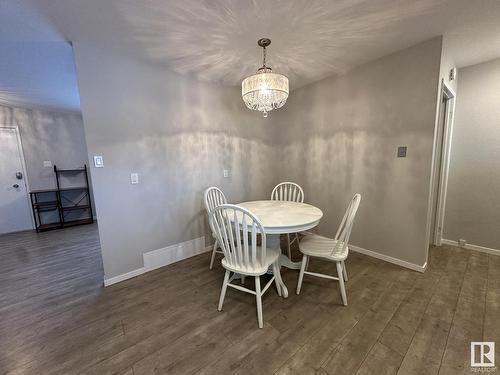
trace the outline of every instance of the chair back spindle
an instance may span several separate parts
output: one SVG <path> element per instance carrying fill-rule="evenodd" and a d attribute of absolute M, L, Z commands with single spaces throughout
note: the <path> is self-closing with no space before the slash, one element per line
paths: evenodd
<path fill-rule="evenodd" d="M 332 252 L 332 254 L 340 252 L 343 248 L 348 246 L 348 244 L 354 221 L 361 199 L 361 195 L 357 192 L 351 200 L 337 231 L 334 239 L 337 240 L 336 244 Z"/>
<path fill-rule="evenodd" d="M 205 206 L 207 211 L 207 213 L 209 213 L 216 207 L 227 203 L 227 200 L 223 192 L 219 188 L 215 187 L 210 187 L 205 190 L 204 197 Z"/>
<path fill-rule="evenodd" d="M 211 211 L 210 216 L 210 224 L 213 232 L 219 242 L 228 265 L 234 269 L 249 270 L 262 268 L 265 264 L 266 254 L 266 237 L 264 229 L 260 221 L 249 211 L 236 205 L 226 204 L 222 204 Z M 257 242 L 258 234 L 261 238 L 260 252 L 258 251 Z"/>
<path fill-rule="evenodd" d="M 297 184 L 293 182 L 282 182 L 276 186 L 272 191 L 271 196 L 271 200 L 287 201 L 303 203 L 304 201 L 304 193 L 302 188 Z"/>

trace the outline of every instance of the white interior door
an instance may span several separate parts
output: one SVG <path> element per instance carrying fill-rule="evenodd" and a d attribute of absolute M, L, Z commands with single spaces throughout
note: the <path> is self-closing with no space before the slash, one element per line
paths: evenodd
<path fill-rule="evenodd" d="M 30 204 L 29 204 L 22 153 L 17 128 L 0 126 L 0 234 L 31 229 L 33 228 L 31 216 Z"/>

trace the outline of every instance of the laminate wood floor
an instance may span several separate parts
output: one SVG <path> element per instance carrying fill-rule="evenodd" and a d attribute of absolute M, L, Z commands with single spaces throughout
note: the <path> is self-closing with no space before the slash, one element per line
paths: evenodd
<path fill-rule="evenodd" d="M 28 232 L 0 236 L 0 374 L 322 374 L 470 374 L 470 341 L 496 341 L 500 347 L 500 257 L 449 247 L 431 248 L 428 271 L 422 274 L 355 253 L 350 254 L 347 264 L 350 279 L 347 285 L 348 307 L 341 306 L 337 283 L 306 276 L 300 297 L 294 293 L 298 275 L 297 271 L 283 270 L 283 278 L 290 291 L 289 299 L 278 298 L 275 289 L 269 290 L 263 300 L 264 328 L 258 330 L 253 296 L 232 289 L 228 290 L 223 312 L 217 312 L 217 305 L 223 274 L 220 265 L 209 271 L 209 254 L 203 254 L 106 288 L 102 287 L 103 272 L 96 224 L 37 234 Z M 312 260 L 310 269 L 334 271 L 332 265 Z"/>

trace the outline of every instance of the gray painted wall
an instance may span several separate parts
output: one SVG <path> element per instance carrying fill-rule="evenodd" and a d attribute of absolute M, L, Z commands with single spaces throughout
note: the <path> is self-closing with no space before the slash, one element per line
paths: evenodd
<path fill-rule="evenodd" d="M 82 43 L 75 43 L 75 58 L 89 155 L 104 155 L 104 167 L 92 171 L 106 279 L 143 267 L 143 253 L 202 236 L 210 242 L 211 236 L 207 226 L 202 194 L 206 186 L 217 185 L 223 189 L 231 202 L 268 198 L 274 184 L 278 182 L 277 159 L 278 152 L 273 141 L 276 137 L 275 125 L 271 120 L 275 114 L 266 119 L 257 113 L 246 109 L 241 99 L 240 89 L 223 87 L 202 82 L 175 74 L 165 67 L 152 65 L 107 51 L 99 50 Z M 130 185 L 130 172 L 138 172 L 140 184 Z M 222 173 L 223 168 L 230 169 L 230 178 L 224 179 Z"/>
<path fill-rule="evenodd" d="M 0 105 L 0 125 L 17 125 L 19 129 L 25 160 L 30 191 L 31 190 L 56 188 L 55 174 L 52 167 L 48 168 L 43 166 L 43 161 L 49 160 L 60 168 L 72 168 L 79 167 L 88 162 L 87 150 L 83 126 L 82 115 L 76 112 L 39 109 L 32 109 Z M 69 184 L 80 184 L 79 176 L 77 179 L 71 178 L 65 182 Z"/>
<path fill-rule="evenodd" d="M 321 234 L 333 236 L 350 198 L 356 191 L 363 195 L 351 239 L 354 245 L 421 266 L 426 262 L 428 245 L 426 241 L 432 153 L 441 55 L 441 38 L 439 37 L 359 67 L 342 76 L 329 78 L 294 91 L 285 107 L 277 116 L 283 161 L 280 178 L 297 182 L 304 187 L 306 201 L 322 208 L 325 215 L 318 229 Z M 408 145 L 408 158 L 396 158 L 397 148 L 401 145 Z"/>
<path fill-rule="evenodd" d="M 461 238 L 466 239 L 468 243 L 496 249 L 500 249 L 500 109 L 499 101 L 500 87 L 500 59 L 460 69 L 452 144 L 444 228 L 444 238 L 456 241 Z"/>
<path fill-rule="evenodd" d="M 82 117 L 79 113 L 60 111 L 11 107 L 0 105 L 0 124 L 7 125 L 17 125 L 20 131 L 29 182 L 32 190 L 39 189 L 54 188 L 56 184 L 53 168 L 43 167 L 43 160 L 49 160 L 60 168 L 68 168 L 81 166 L 88 161 Z"/>

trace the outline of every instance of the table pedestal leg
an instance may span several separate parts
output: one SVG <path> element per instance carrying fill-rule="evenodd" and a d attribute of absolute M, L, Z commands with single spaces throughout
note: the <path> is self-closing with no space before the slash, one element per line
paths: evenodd
<path fill-rule="evenodd" d="M 280 265 L 287 268 L 292 269 L 300 270 L 302 263 L 301 261 L 297 262 L 292 262 L 290 258 L 286 255 L 282 253 L 280 257 Z M 280 235 L 270 235 L 268 234 L 266 238 L 267 243 L 265 244 L 269 248 L 280 248 L 281 250 L 280 243 Z"/>
<path fill-rule="evenodd" d="M 293 262 L 289 259 L 287 255 L 283 254 L 281 254 L 280 259 L 280 264 L 285 267 L 291 269 L 300 270 L 302 263 L 302 261 L 297 262 Z"/>
<path fill-rule="evenodd" d="M 285 254 L 281 253 L 279 262 L 281 266 L 291 269 L 300 270 L 302 263 L 301 261 L 297 262 L 292 262 L 290 258 Z M 280 235 L 267 235 L 266 240 L 267 241 L 266 246 L 269 248 L 275 248 L 273 249 L 279 248 L 281 251 L 280 244 Z M 282 285 L 283 295 L 286 298 L 288 295 L 288 291 L 280 276 L 279 284 Z"/>

